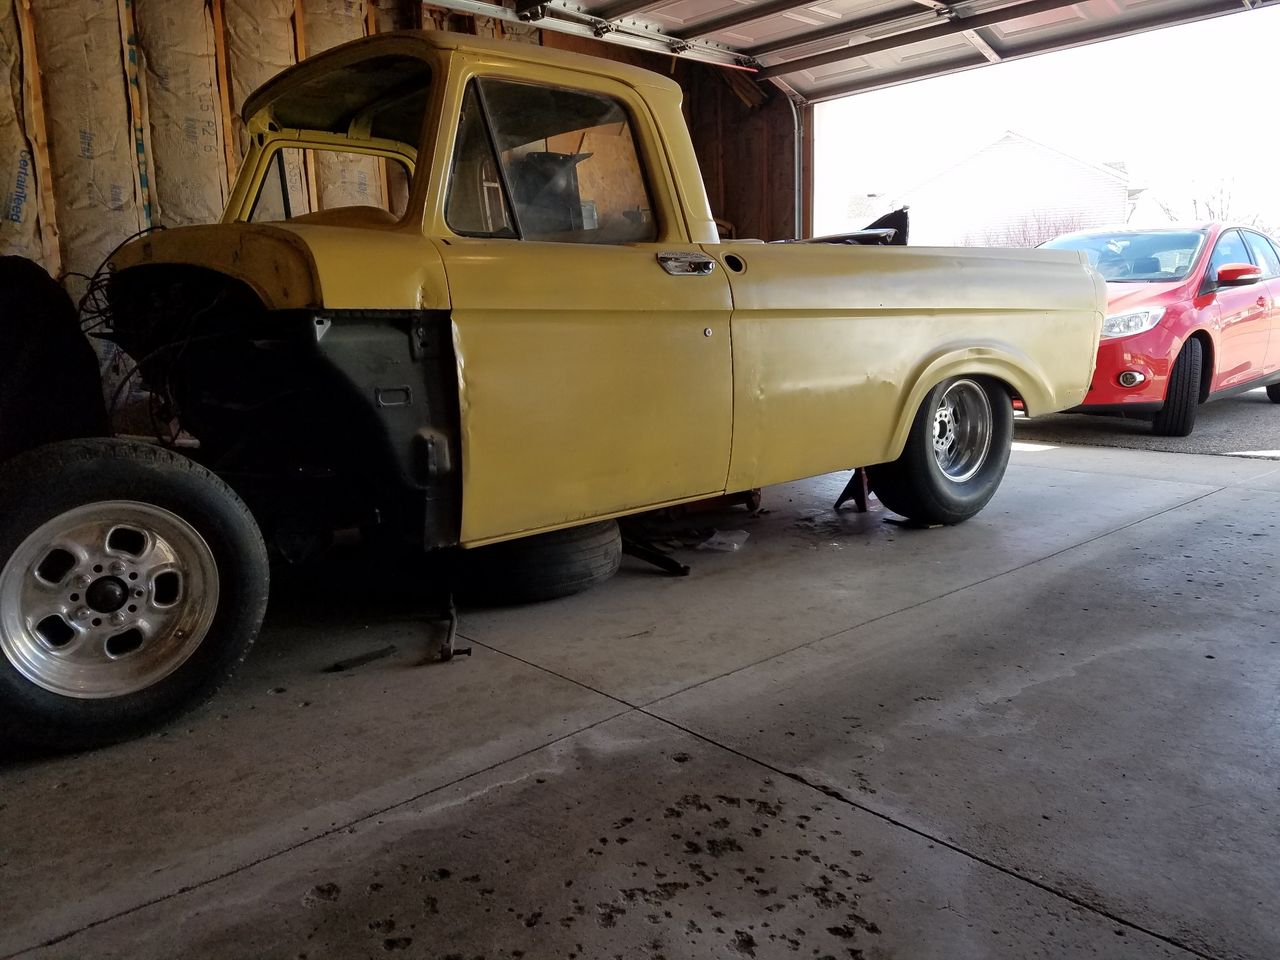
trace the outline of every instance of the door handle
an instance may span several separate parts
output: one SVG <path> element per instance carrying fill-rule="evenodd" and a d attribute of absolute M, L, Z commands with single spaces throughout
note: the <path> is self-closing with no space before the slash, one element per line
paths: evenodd
<path fill-rule="evenodd" d="M 677 251 L 675 252 L 660 252 L 656 254 L 656 259 L 667 273 L 674 276 L 704 276 L 709 275 L 714 271 L 716 264 L 714 259 L 704 253 Z"/>

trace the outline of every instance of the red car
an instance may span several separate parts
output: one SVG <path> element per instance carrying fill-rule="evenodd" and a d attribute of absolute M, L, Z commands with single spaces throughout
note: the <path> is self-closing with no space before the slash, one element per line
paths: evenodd
<path fill-rule="evenodd" d="M 1082 250 L 1108 283 L 1109 303 L 1092 384 L 1078 412 L 1151 416 L 1155 434 L 1186 437 L 1193 429 L 1199 404 L 1265 385 L 1269 399 L 1280 404 L 1280 245 L 1253 229 L 1216 223 L 1192 227 L 1172 227 L 1143 230 L 1094 230 L 1064 235 L 1043 245 L 1048 248 Z"/>

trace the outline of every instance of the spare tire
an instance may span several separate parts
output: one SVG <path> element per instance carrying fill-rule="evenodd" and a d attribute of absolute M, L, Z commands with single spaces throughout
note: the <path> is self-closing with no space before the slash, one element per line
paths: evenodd
<path fill-rule="evenodd" d="M 513 604 L 550 600 L 580 592 L 611 578 L 619 569 L 622 552 L 621 537 L 617 521 L 608 520 L 535 535 L 463 552 L 459 573 L 458 593 L 466 599 L 482 603 Z"/>
<path fill-rule="evenodd" d="M 0 257 L 0 289 L 4 289 L 6 301 L 0 316 L 0 462 L 42 444 L 77 437 L 106 436 L 110 431 L 96 354 L 80 327 L 76 309 L 66 291 L 34 262 L 15 256 Z"/>
<path fill-rule="evenodd" d="M 115 440 L 69 440 L 31 450 L 0 467 L 0 738 L 61 750 L 91 747 L 143 734 L 207 699 L 243 660 L 256 636 L 267 606 L 268 558 L 258 527 L 240 497 L 210 471 L 173 451 L 148 444 Z"/>

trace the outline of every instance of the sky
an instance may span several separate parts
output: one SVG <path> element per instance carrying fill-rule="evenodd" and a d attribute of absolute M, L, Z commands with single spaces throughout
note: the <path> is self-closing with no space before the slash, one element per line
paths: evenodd
<path fill-rule="evenodd" d="M 1124 161 L 1131 175 L 1131 187 L 1145 186 L 1152 194 L 1185 205 L 1190 218 L 1190 198 L 1228 189 L 1236 219 L 1258 216 L 1263 224 L 1280 227 L 1280 4 L 1199 22 L 978 69 L 818 104 L 815 122 L 815 234 L 863 227 L 847 221 L 848 198 L 856 194 L 892 194 L 909 188 L 1012 131 L 1095 163 Z"/>

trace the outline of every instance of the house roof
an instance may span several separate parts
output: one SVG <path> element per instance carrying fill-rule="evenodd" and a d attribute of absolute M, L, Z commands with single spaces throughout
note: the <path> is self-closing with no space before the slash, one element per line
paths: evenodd
<path fill-rule="evenodd" d="M 918 183 L 914 187 L 899 192 L 898 196 L 909 197 L 972 161 L 994 147 L 1004 143 L 1018 142 L 1030 145 L 1063 158 L 1069 161 L 1092 169 L 1114 179 L 1119 183 L 1127 186 L 1130 178 L 1126 170 L 1113 164 L 1094 162 L 1048 145 L 1014 131 L 1008 130 L 1003 135 L 978 149 L 969 153 Z"/>

